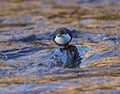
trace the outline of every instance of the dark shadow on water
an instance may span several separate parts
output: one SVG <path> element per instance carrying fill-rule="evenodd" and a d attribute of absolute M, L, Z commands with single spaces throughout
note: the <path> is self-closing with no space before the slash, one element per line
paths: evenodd
<path fill-rule="evenodd" d="M 0 28 L 13 27 L 24 27 L 32 25 L 35 25 L 32 23 L 17 23 L 13 24 L 0 24 Z"/>
<path fill-rule="evenodd" d="M 14 59 L 22 56 L 25 56 L 33 54 L 37 51 L 47 49 L 50 47 L 34 47 L 30 46 L 32 47 L 26 47 L 17 49 L 13 49 L 0 51 L 0 59 L 6 60 L 10 59 Z"/>
<path fill-rule="evenodd" d="M 105 41 L 112 41 L 117 44 L 120 44 L 120 37 L 118 36 L 111 36 L 113 37 L 106 38 Z"/>

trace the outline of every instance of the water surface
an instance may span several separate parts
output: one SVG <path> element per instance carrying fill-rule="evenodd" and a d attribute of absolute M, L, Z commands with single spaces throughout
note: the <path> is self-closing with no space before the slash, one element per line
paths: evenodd
<path fill-rule="evenodd" d="M 119 94 L 120 92 L 120 45 L 120 9 L 120 1 L 118 0 L 73 0 L 51 0 L 53 1 L 45 0 L 10 0 L 0 0 L 0 62 L 0 94 L 36 94 L 42 93 L 53 94 L 58 93 L 63 94 L 75 94 L 79 93 L 84 94 Z M 59 67 L 48 68 L 50 60 L 49 56 L 52 54 L 51 52 L 58 48 L 52 41 L 52 35 L 54 31 L 58 28 L 63 26 L 68 28 L 72 31 L 73 35 L 73 39 L 71 43 L 77 47 L 82 58 L 82 62 L 79 68 L 57 68 Z"/>

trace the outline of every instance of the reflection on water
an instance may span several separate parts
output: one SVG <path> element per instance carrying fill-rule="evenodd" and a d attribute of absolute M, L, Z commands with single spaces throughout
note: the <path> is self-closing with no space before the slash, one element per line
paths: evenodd
<path fill-rule="evenodd" d="M 107 94 L 105 93 L 120 94 L 120 75 L 119 77 L 120 71 L 120 19 L 119 21 L 120 14 L 119 12 L 120 8 L 120 4 L 119 0 L 74 0 L 51 0 L 53 1 L 45 0 L 35 0 L 31 1 L 27 0 L 11 0 L 13 1 L 5 0 L 0 0 L 0 62 L 0 94 L 16 94 L 23 93 L 21 94 L 32 93 L 38 94 L 41 93 L 48 93 L 52 94 L 57 93 L 71 93 L 69 94 L 85 93 L 100 94 L 98 93 Z M 52 34 L 57 28 L 62 26 L 66 27 L 72 30 L 73 35 L 73 39 L 71 43 L 76 46 L 82 59 L 82 63 L 80 64 L 79 68 L 67 68 L 55 67 L 49 68 L 48 66 L 51 60 L 50 57 L 57 48 L 57 47 L 52 41 Z"/>

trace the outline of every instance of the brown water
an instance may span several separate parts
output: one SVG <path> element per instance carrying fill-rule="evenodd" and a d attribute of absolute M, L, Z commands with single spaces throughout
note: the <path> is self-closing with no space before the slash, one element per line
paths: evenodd
<path fill-rule="evenodd" d="M 57 93 L 62 94 L 120 94 L 120 0 L 0 0 L 0 94 L 53 94 Z M 60 68 L 54 67 L 50 70 L 47 66 L 50 61 L 49 55 L 50 56 L 52 51 L 58 47 L 52 42 L 52 33 L 58 28 L 63 26 L 68 28 L 73 31 L 74 36 L 71 44 L 76 45 L 82 58 L 82 62 L 79 68 Z"/>

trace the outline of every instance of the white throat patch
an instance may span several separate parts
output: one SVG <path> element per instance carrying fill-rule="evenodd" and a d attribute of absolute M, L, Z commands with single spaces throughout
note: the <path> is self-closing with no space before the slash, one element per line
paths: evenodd
<path fill-rule="evenodd" d="M 60 36 L 57 35 L 55 38 L 55 42 L 59 44 L 63 44 L 62 45 L 66 44 L 71 40 L 71 36 L 68 34 L 63 34 Z"/>

